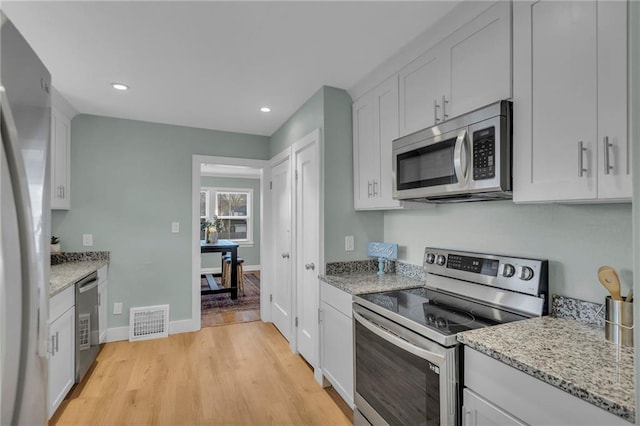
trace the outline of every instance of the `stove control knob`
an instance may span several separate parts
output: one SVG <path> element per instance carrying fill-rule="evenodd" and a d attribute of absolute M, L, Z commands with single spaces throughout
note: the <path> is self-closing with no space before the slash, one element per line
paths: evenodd
<path fill-rule="evenodd" d="M 522 280 L 527 281 L 532 279 L 534 275 L 534 272 L 530 267 L 526 266 L 521 266 L 523 267 L 518 267 L 517 274 L 518 278 Z"/>
<path fill-rule="evenodd" d="M 510 264 L 506 263 L 500 265 L 500 269 L 499 271 L 500 275 L 501 275 L 505 277 L 512 277 L 515 273 L 515 267 Z"/>
<path fill-rule="evenodd" d="M 433 264 L 435 260 L 435 254 L 431 253 L 427 253 L 426 256 L 426 263 L 431 264 Z"/>
<path fill-rule="evenodd" d="M 446 260 L 445 256 L 443 255 L 437 255 L 436 258 L 436 264 L 443 266 L 445 264 Z"/>

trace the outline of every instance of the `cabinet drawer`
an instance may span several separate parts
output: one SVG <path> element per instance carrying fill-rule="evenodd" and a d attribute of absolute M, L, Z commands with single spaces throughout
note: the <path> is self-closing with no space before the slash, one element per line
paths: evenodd
<path fill-rule="evenodd" d="M 321 293 L 322 301 L 330 305 L 349 318 L 352 318 L 352 295 L 331 285 L 321 281 Z"/>
<path fill-rule="evenodd" d="M 71 285 L 60 293 L 50 298 L 49 305 L 49 321 L 54 321 L 70 308 L 75 305 L 75 285 Z"/>

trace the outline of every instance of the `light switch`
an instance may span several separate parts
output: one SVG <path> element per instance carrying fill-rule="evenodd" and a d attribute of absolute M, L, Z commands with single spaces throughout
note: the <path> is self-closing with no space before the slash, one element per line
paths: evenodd
<path fill-rule="evenodd" d="M 172 222 L 171 227 L 171 232 L 174 233 L 179 233 L 179 222 Z"/>
<path fill-rule="evenodd" d="M 83 246 L 93 246 L 93 235 L 91 234 L 83 234 Z"/>
<path fill-rule="evenodd" d="M 123 304 L 122 302 L 116 302 L 115 304 L 114 302 L 113 314 L 116 315 L 122 314 Z"/>
<path fill-rule="evenodd" d="M 345 236 L 345 251 L 354 251 L 354 236 Z"/>

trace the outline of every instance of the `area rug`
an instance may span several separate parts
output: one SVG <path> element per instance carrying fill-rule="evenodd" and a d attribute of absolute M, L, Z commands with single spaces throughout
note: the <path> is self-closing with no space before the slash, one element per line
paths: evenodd
<path fill-rule="evenodd" d="M 248 272 L 244 274 L 244 295 L 239 290 L 237 299 L 231 299 L 230 293 L 213 294 L 201 296 L 201 311 L 203 316 L 209 313 L 219 313 L 258 310 L 260 309 L 260 278 L 259 273 L 253 272 Z M 201 287 L 208 287 L 205 277 L 201 281 Z M 216 281 L 220 286 L 220 277 L 215 277 Z"/>

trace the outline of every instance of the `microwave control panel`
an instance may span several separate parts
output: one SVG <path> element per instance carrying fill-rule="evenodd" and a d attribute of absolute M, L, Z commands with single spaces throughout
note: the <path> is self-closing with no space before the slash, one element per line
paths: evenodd
<path fill-rule="evenodd" d="M 495 177 L 495 128 L 494 126 L 473 132 L 473 179 L 477 181 L 487 179 L 491 179 Z"/>

